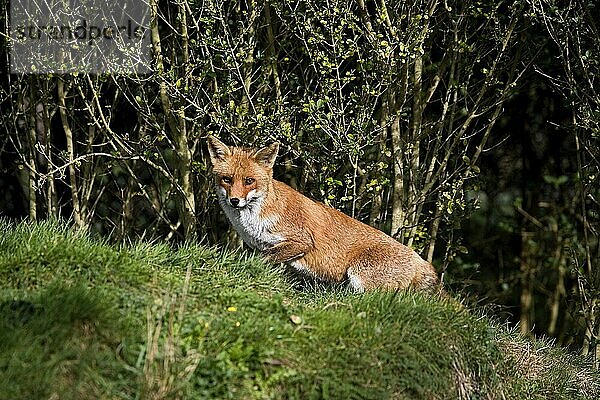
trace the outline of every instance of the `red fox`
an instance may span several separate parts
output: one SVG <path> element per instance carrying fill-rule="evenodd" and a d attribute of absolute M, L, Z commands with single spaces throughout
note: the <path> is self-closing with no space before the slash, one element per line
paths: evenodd
<path fill-rule="evenodd" d="M 286 263 L 301 272 L 326 281 L 340 282 L 346 281 L 355 292 L 376 289 L 404 289 L 410 287 L 417 289 L 433 289 L 438 283 L 437 275 L 432 265 L 421 258 L 416 252 L 382 232 L 321 203 L 311 200 L 282 182 L 273 179 L 273 168 L 279 149 L 278 143 L 259 149 L 230 147 L 213 137 L 208 137 L 208 146 L 219 202 L 230 222 L 246 244 L 263 253 L 271 262 Z"/>

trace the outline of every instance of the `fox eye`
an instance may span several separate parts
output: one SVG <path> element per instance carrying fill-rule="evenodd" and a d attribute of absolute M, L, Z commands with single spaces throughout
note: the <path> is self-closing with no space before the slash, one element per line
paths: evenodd
<path fill-rule="evenodd" d="M 251 177 L 246 177 L 244 180 L 244 185 L 248 186 L 253 184 L 255 181 L 255 179 Z"/>
<path fill-rule="evenodd" d="M 221 181 L 226 184 L 231 184 L 233 182 L 233 178 L 228 176 L 223 176 L 222 178 L 221 176 Z"/>

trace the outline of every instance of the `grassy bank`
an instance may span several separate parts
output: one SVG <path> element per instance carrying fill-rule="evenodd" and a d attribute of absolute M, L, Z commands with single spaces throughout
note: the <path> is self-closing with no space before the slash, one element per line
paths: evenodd
<path fill-rule="evenodd" d="M 461 308 L 455 301 L 438 299 L 412 293 L 378 293 L 355 295 L 340 289 L 294 289 L 294 281 L 282 269 L 267 265 L 257 258 L 193 244 L 174 249 L 162 244 L 138 244 L 119 248 L 52 223 L 10 225 L 0 221 L 0 399 L 58 398 L 62 399 L 255 398 L 322 399 L 449 399 L 453 398 L 530 399 L 594 399 L 600 396 L 599 375 L 586 367 L 584 361 L 542 341 L 528 341 L 508 331 L 480 313 Z"/>

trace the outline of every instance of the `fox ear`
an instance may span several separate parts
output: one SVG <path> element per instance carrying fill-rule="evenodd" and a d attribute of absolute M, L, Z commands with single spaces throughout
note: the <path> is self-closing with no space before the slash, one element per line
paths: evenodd
<path fill-rule="evenodd" d="M 254 159 L 261 164 L 266 167 L 272 169 L 274 165 L 278 153 L 279 147 L 279 143 L 275 142 L 269 146 L 259 149 L 254 155 Z"/>
<path fill-rule="evenodd" d="M 213 136 L 208 136 L 208 148 L 210 156 L 211 162 L 213 165 L 220 161 L 223 161 L 227 156 L 231 155 L 231 151 L 230 151 L 229 147 Z"/>

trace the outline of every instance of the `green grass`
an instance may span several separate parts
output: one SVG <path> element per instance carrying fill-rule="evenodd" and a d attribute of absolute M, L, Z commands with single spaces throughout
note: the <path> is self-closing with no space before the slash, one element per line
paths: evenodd
<path fill-rule="evenodd" d="M 355 295 L 338 288 L 313 287 L 302 291 L 294 289 L 294 281 L 282 269 L 264 264 L 259 258 L 191 243 L 174 249 L 162 244 L 142 243 L 120 248 L 82 234 L 75 233 L 56 222 L 11 224 L 0 221 L 0 399 L 158 399 L 162 398 L 227 399 L 456 399 L 596 399 L 600 394 L 600 377 L 581 359 L 543 341 L 529 341 L 502 327 L 478 311 L 470 311 L 450 299 L 443 300 L 416 293 L 374 293 Z"/>

